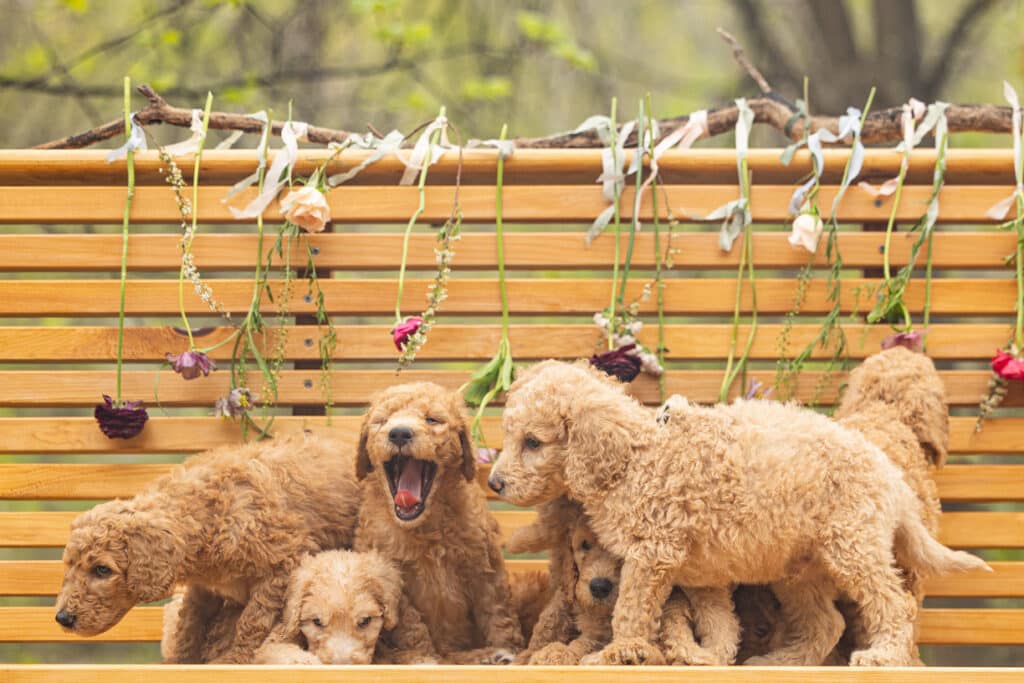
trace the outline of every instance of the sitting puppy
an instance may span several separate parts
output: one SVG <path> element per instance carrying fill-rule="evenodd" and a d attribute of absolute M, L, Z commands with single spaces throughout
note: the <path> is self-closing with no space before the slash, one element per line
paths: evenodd
<path fill-rule="evenodd" d="M 291 577 L 281 618 L 264 643 L 255 653 L 254 664 L 363 664 L 378 663 L 401 664 L 438 663 L 428 633 L 419 614 L 402 596 L 401 575 L 395 566 L 373 551 L 364 553 L 336 550 L 306 556 Z"/>
<path fill-rule="evenodd" d="M 247 663 L 269 632 L 284 602 L 289 575 L 303 554 L 352 544 L 360 492 L 339 445 L 310 436 L 298 436 L 223 448 L 192 457 L 168 475 L 158 479 L 131 500 L 106 502 L 76 517 L 64 554 L 65 575 L 56 606 L 56 620 L 69 632 L 82 636 L 93 636 L 112 628 L 134 605 L 168 598 L 176 586 L 188 587 L 181 604 L 177 632 L 166 660 L 175 663 Z M 217 617 L 228 606 L 239 607 L 228 647 L 218 633 L 211 642 L 210 624 L 231 616 Z M 204 658 L 216 649 L 218 654 L 211 660 Z"/>
<path fill-rule="evenodd" d="M 643 405 L 583 367 L 548 360 L 532 368 L 512 385 L 504 415 L 505 447 L 490 473 L 489 486 L 515 505 L 532 505 L 566 494 L 582 503 L 602 545 L 624 560 L 619 596 L 613 618 L 614 641 L 602 651 L 602 663 L 641 662 L 649 658 L 663 606 L 674 584 L 724 589 L 735 583 L 770 583 L 787 617 L 788 643 L 776 653 L 778 661 L 820 663 L 839 639 L 844 623 L 833 602 L 840 592 L 857 605 L 864 624 L 867 646 L 850 656 L 853 665 L 901 665 L 909 663 L 917 605 L 904 591 L 895 560 L 924 574 L 988 567 L 977 557 L 945 548 L 931 537 L 921 520 L 917 498 L 885 454 L 859 434 L 811 411 L 766 401 L 743 401 L 711 408 L 688 406 L 674 412 L 669 424 L 657 425 Z"/>
<path fill-rule="evenodd" d="M 566 605 L 574 628 L 569 638 L 540 641 L 544 636 L 535 632 L 529 646 L 535 651 L 527 661 L 531 664 L 554 665 L 597 663 L 592 656 L 611 641 L 611 618 L 618 592 L 621 562 L 600 545 L 579 505 L 560 498 L 556 504 L 564 510 L 564 517 L 557 522 L 569 529 L 568 544 L 571 566 L 560 576 L 562 596 L 553 599 L 553 603 Z M 736 654 L 739 626 L 728 597 L 714 609 L 709 609 L 706 600 L 702 610 L 694 614 L 685 593 L 677 587 L 666 604 L 662 619 L 659 643 L 664 650 L 665 660 L 654 655 L 647 664 L 666 663 L 680 665 L 725 665 L 731 663 Z M 506 546 L 512 552 L 540 552 L 546 547 L 536 544 L 552 537 L 551 532 L 535 528 L 542 524 L 550 529 L 550 519 L 517 530 Z M 699 645 L 694 638 L 695 630 L 706 647 Z"/>
<path fill-rule="evenodd" d="M 364 502 L 360 510 L 354 548 L 360 551 L 375 550 L 401 568 L 405 596 L 424 618 L 436 651 L 447 661 L 455 663 L 508 663 L 524 641 L 511 601 L 509 583 L 500 546 L 500 530 L 476 481 L 476 459 L 459 395 L 432 383 L 412 383 L 390 387 L 375 397 L 363 421 L 355 470 L 362 483 Z"/>

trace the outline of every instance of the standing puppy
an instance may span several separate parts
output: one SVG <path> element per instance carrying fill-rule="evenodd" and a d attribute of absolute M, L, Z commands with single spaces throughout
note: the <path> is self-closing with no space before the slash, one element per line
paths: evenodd
<path fill-rule="evenodd" d="M 502 556 L 499 527 L 488 511 L 485 496 L 476 482 L 476 459 L 459 395 L 432 383 L 411 383 L 392 387 L 375 396 L 362 424 L 356 467 L 357 477 L 362 481 L 364 501 L 359 514 L 355 545 L 356 550 L 375 550 L 401 568 L 405 596 L 423 617 L 437 651 L 448 661 L 459 663 L 508 663 L 513 653 L 523 646 L 523 636 L 511 603 L 509 582 Z"/>

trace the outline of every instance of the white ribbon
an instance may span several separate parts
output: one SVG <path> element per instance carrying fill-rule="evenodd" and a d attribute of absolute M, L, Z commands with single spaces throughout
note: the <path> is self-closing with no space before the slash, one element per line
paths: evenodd
<path fill-rule="evenodd" d="M 266 111 L 261 111 L 250 114 L 246 114 L 247 118 L 251 118 L 262 122 L 262 132 L 257 148 L 259 156 L 257 169 L 253 173 L 239 181 L 229 190 L 227 194 L 221 201 L 226 202 L 233 196 L 252 185 L 258 181 L 260 171 L 266 167 L 266 151 L 268 137 L 270 133 L 269 118 Z"/>
<path fill-rule="evenodd" d="M 189 139 L 169 145 L 164 148 L 168 155 L 172 157 L 182 156 L 186 154 L 194 153 L 199 149 L 200 144 L 204 137 L 203 128 L 203 110 L 199 109 L 192 109 L 190 129 L 193 133 Z"/>
<path fill-rule="evenodd" d="M 807 194 L 815 183 L 819 181 L 824 169 L 823 150 L 823 143 L 836 143 L 850 135 L 854 136 L 853 148 L 846 184 L 841 188 L 840 193 L 844 192 L 854 177 L 859 173 L 863 159 L 863 145 L 859 142 L 860 112 L 854 108 L 848 108 L 847 115 L 839 117 L 838 134 L 833 134 L 829 129 L 821 128 L 808 136 L 806 142 L 808 150 L 814 160 L 813 177 L 794 190 L 788 209 L 789 215 L 797 215 L 800 211 Z"/>
<path fill-rule="evenodd" d="M 915 121 L 923 117 L 926 110 L 924 104 L 915 98 L 911 98 L 908 102 L 902 106 L 901 124 L 903 139 L 901 143 L 896 146 L 895 150 L 903 153 L 900 169 L 900 174 L 905 174 L 909 164 L 909 157 L 915 146 L 929 131 L 936 123 L 935 119 L 923 122 L 915 134 Z M 864 181 L 857 183 L 859 187 L 874 197 L 893 195 L 899 185 L 899 175 L 887 180 L 877 188 Z"/>
<path fill-rule="evenodd" d="M 749 206 L 744 195 L 719 207 L 707 215 L 704 220 L 713 220 L 724 219 L 719 236 L 719 246 L 724 252 L 729 252 L 743 228 L 751 222 L 752 218 Z M 742 193 L 748 181 L 743 172 L 743 161 L 747 156 L 749 145 L 749 137 L 755 115 L 743 97 L 735 100 L 739 112 L 736 125 L 736 143 L 738 179 Z"/>
<path fill-rule="evenodd" d="M 229 207 L 230 211 L 236 219 L 250 218 L 260 215 L 285 185 L 291 181 L 291 171 L 297 157 L 298 147 L 297 142 L 301 139 L 306 139 L 308 132 L 308 123 L 290 121 L 285 123 L 281 130 L 282 148 L 276 153 L 272 162 L 264 177 L 263 191 L 242 210 Z M 266 161 L 261 158 L 261 167 Z"/>
<path fill-rule="evenodd" d="M 327 184 L 332 187 L 342 184 L 353 178 L 366 168 L 399 148 L 404 138 L 403 134 L 397 130 L 393 130 L 380 139 L 371 133 L 367 133 L 365 136 L 353 135 L 347 138 L 343 146 L 364 149 L 370 149 L 375 150 L 372 154 L 355 167 L 345 172 L 333 175 L 327 178 Z"/>
<path fill-rule="evenodd" d="M 395 148 L 395 156 L 405 165 L 406 169 L 400 180 L 400 185 L 411 185 L 414 181 L 418 172 L 422 170 L 425 159 L 428 167 L 436 163 L 443 154 L 445 150 L 452 147 L 447 138 L 448 119 L 444 116 L 439 116 L 424 129 L 413 149 L 411 155 L 408 159 L 404 158 L 401 149 Z M 431 137 L 436 131 L 440 131 L 440 144 L 431 143 Z"/>
<path fill-rule="evenodd" d="M 496 148 L 499 153 L 499 157 L 503 159 L 507 159 L 514 155 L 515 149 L 514 141 L 510 140 L 490 139 L 484 140 L 472 139 L 467 143 L 466 148 L 470 149 L 482 147 L 489 147 Z"/>
<path fill-rule="evenodd" d="M 933 175 L 933 195 L 926 211 L 923 230 L 926 235 L 931 231 L 937 220 L 939 209 L 938 192 L 943 184 L 946 166 L 945 151 L 947 144 L 948 122 L 946 116 L 946 110 L 950 104 L 938 101 L 929 107 L 928 118 L 935 117 L 934 128 L 935 141 L 934 145 L 937 153 L 937 160 Z"/>
<path fill-rule="evenodd" d="M 220 142 L 216 147 L 216 149 L 221 150 L 230 149 L 241 138 L 245 131 L 237 130 L 230 134 L 227 138 Z"/>
<path fill-rule="evenodd" d="M 126 157 L 129 151 L 144 150 L 148 149 L 143 128 L 138 123 L 136 119 L 136 114 L 132 113 L 130 117 L 130 132 L 127 141 L 120 147 L 110 152 L 106 158 L 107 164 Z"/>
<path fill-rule="evenodd" d="M 614 215 L 615 201 L 621 194 L 624 187 L 625 177 L 625 142 L 636 126 L 636 120 L 624 124 L 618 132 L 615 147 L 606 147 L 601 149 L 602 167 L 602 172 L 595 182 L 602 183 L 602 197 L 610 203 L 594 221 L 585 236 L 585 245 L 589 247 L 592 241 L 601 234 Z M 592 117 L 584 123 L 591 121 L 601 117 Z M 607 141 L 610 143 L 610 132 Z"/>
<path fill-rule="evenodd" d="M 1012 129 L 1014 164 L 1016 187 L 1013 193 L 1006 198 L 998 202 L 989 209 L 986 215 L 993 220 L 1003 220 L 1018 196 L 1024 196 L 1024 173 L 1022 173 L 1021 128 L 1021 108 L 1016 91 L 1008 81 L 1004 81 L 1004 97 L 1010 104 L 1012 108 Z"/>

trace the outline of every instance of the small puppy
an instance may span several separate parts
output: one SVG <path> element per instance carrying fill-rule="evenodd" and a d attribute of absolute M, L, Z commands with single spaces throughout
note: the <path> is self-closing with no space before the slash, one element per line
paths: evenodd
<path fill-rule="evenodd" d="M 253 658 L 255 664 L 360 664 L 381 663 L 398 664 L 437 663 L 426 628 L 416 610 L 403 598 L 401 576 L 397 568 L 378 553 L 334 550 L 306 556 L 290 578 L 285 605 L 279 621 Z"/>

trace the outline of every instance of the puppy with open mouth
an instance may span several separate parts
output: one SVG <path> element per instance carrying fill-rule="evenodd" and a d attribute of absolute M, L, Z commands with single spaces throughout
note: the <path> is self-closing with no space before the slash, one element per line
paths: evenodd
<path fill-rule="evenodd" d="M 375 550 L 401 567 L 405 596 L 425 620 L 436 650 L 446 662 L 458 663 L 509 663 L 524 641 L 512 604 L 508 578 L 503 561 L 499 527 L 488 511 L 486 499 L 476 480 L 476 461 L 460 396 L 432 383 L 421 382 L 393 386 L 374 397 L 362 424 L 355 472 L 362 482 L 364 499 L 359 515 L 354 549 Z"/>

